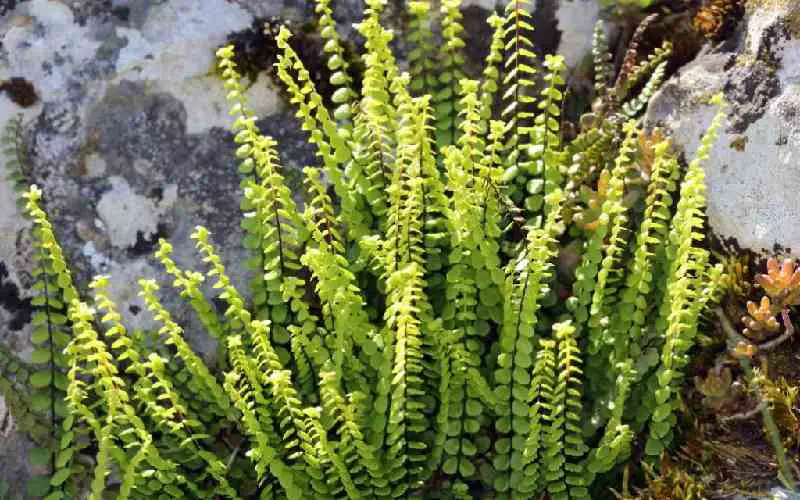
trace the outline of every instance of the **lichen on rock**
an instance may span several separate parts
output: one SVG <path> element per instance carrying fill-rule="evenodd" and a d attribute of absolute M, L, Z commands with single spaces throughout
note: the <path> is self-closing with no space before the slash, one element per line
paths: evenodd
<path fill-rule="evenodd" d="M 650 126 L 664 126 L 672 132 L 676 144 L 690 157 L 698 146 L 703 125 L 715 110 L 706 102 L 710 95 L 722 90 L 730 107 L 726 128 L 706 165 L 709 225 L 716 237 L 726 246 L 768 253 L 776 250 L 800 252 L 800 225 L 794 223 L 800 216 L 800 199 L 795 195 L 800 171 L 800 114 L 800 42 L 790 25 L 793 6 L 774 2 L 763 8 L 751 9 L 732 42 L 709 47 L 671 78 L 653 98 L 648 108 L 645 122 Z"/>
<path fill-rule="evenodd" d="M 168 189 L 169 196 L 157 203 L 151 199 L 135 193 L 125 179 L 118 177 L 112 177 L 108 179 L 112 186 L 111 190 L 103 194 L 97 205 L 97 212 L 104 225 L 112 245 L 121 248 L 132 247 L 142 240 L 149 240 L 157 233 L 159 218 L 175 201 L 177 194 L 175 184 L 170 185 Z"/>

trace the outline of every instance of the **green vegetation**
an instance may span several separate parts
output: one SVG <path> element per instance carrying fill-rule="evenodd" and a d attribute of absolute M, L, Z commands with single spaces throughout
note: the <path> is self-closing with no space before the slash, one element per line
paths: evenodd
<path fill-rule="evenodd" d="M 34 185 L 24 193 L 25 209 L 35 225 L 38 287 L 32 410 L 44 416 L 49 435 L 38 452 L 51 473 L 32 494 L 53 500 L 78 496 L 132 498 L 536 498 L 587 498 L 605 493 L 634 455 L 657 464 L 674 437 L 680 388 L 702 316 L 715 301 L 723 284 L 723 269 L 702 246 L 705 185 L 701 162 L 708 157 L 723 114 L 716 115 L 694 160 L 682 169 L 664 136 L 643 134 L 634 118 L 661 80 L 669 46 L 640 61 L 634 45 L 613 85 L 600 29 L 596 39 L 598 102 L 575 139 L 565 139 L 561 121 L 565 66 L 561 56 L 535 56 L 526 3 L 517 1 L 489 21 L 495 30 L 481 81 L 465 79 L 458 2 L 443 2 L 441 44 L 424 20 L 429 4 L 413 2 L 412 74 L 400 72 L 389 45 L 394 35 L 381 25 L 382 1 L 371 0 L 358 29 L 364 40 L 362 87 L 354 89 L 327 0 L 317 1 L 334 92 L 329 110 L 282 29 L 277 69 L 320 164 L 304 169 L 306 196 L 301 209 L 286 183 L 275 140 L 260 133 L 243 91 L 231 46 L 216 53 L 228 96 L 243 188 L 242 226 L 253 277 L 247 292 L 233 286 L 208 230 L 199 225 L 193 233 L 201 269 L 182 269 L 171 259 L 172 245 L 162 240 L 155 256 L 171 279 L 165 292 L 154 279 L 139 280 L 140 293 L 160 329 L 146 334 L 129 333 L 106 291 L 108 277 L 95 277 L 86 296 L 79 294 L 42 205 L 43 193 Z M 163 293 L 177 294 L 190 304 L 208 334 L 220 344 L 217 366 L 207 366 L 185 341 L 183 328 L 160 302 Z"/>

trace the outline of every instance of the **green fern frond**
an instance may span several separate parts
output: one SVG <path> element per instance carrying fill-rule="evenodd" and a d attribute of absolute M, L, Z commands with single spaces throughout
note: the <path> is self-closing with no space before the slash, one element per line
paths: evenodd
<path fill-rule="evenodd" d="M 33 315 L 31 341 L 37 347 L 31 356 L 32 364 L 38 366 L 30 376 L 29 382 L 33 390 L 31 397 L 31 408 L 44 413 L 49 421 L 49 437 L 47 447 L 50 451 L 49 469 L 51 474 L 52 495 L 64 494 L 73 487 L 66 482 L 73 471 L 70 467 L 72 454 L 76 451 L 70 433 L 72 420 L 65 402 L 68 398 L 68 371 L 71 367 L 69 357 L 63 353 L 72 340 L 68 332 L 70 321 L 67 314 L 69 305 L 79 297 L 73 282 L 72 275 L 47 215 L 41 206 L 42 192 L 36 185 L 32 185 L 23 195 L 26 215 L 33 221 L 32 237 L 35 250 L 33 275 L 36 281 L 34 288 L 38 293 L 31 303 L 39 309 Z"/>
<path fill-rule="evenodd" d="M 181 360 L 192 377 L 187 386 L 197 397 L 210 405 L 214 413 L 222 417 L 230 415 L 230 403 L 223 390 L 215 378 L 210 372 L 201 358 L 193 351 L 184 338 L 183 330 L 172 318 L 170 313 L 161 303 L 156 294 L 160 287 L 154 280 L 140 279 L 139 284 L 141 289 L 140 295 L 156 321 L 162 324 L 159 330 L 159 335 L 163 336 L 165 344 L 173 346 L 176 350 L 176 356 Z"/>
<path fill-rule="evenodd" d="M 613 69 L 612 64 L 612 57 L 609 50 L 605 26 L 605 24 L 602 20 L 598 20 L 595 25 L 593 33 L 592 44 L 592 53 L 594 68 L 594 87 L 595 93 L 599 95 L 605 91 L 611 81 Z"/>
<path fill-rule="evenodd" d="M 375 450 L 367 442 L 361 431 L 361 423 L 357 419 L 352 400 L 347 402 L 341 393 L 339 378 L 335 371 L 325 371 L 320 374 L 320 386 L 323 414 L 329 421 L 328 427 L 340 434 L 340 440 L 335 445 L 336 451 L 350 472 L 354 486 L 358 488 L 360 496 L 384 498 L 388 496 L 390 492 L 382 465 Z M 351 399 L 359 400 L 358 395 Z"/>
<path fill-rule="evenodd" d="M 522 470 L 518 488 L 521 493 L 532 495 L 544 489 L 544 477 L 547 465 L 544 459 L 544 440 L 550 419 L 556 379 L 555 373 L 556 365 L 556 357 L 555 352 L 556 342 L 550 339 L 540 339 L 532 374 L 528 398 L 529 408 L 529 431 L 524 445 L 522 457 L 527 464 Z"/>
<path fill-rule="evenodd" d="M 515 2 L 510 2 L 506 5 L 504 23 L 498 28 L 503 31 L 504 47 L 502 110 L 501 117 L 507 124 L 507 136 L 505 148 L 507 154 L 506 177 L 511 181 L 520 174 L 525 174 L 540 177 L 543 173 L 537 169 L 529 156 L 527 146 L 536 114 L 535 86 L 536 76 L 534 47 L 531 38 L 533 28 L 527 0 L 520 0 Z"/>
<path fill-rule="evenodd" d="M 407 40 L 411 46 L 407 58 L 411 77 L 410 90 L 417 96 L 428 94 L 433 95 L 439 84 L 435 70 L 436 66 L 436 48 L 432 27 L 434 14 L 429 1 L 408 1 L 407 6 L 407 13 L 409 17 L 409 23 Z"/>
<path fill-rule="evenodd" d="M 316 154 L 320 159 L 341 203 L 343 216 L 351 228 L 351 235 L 355 241 L 367 232 L 370 222 L 366 217 L 366 202 L 359 192 L 348 189 L 347 180 L 344 176 L 344 167 L 353 154 L 347 142 L 349 131 L 342 133 L 324 105 L 322 99 L 302 62 L 288 43 L 290 32 L 283 26 L 276 40 L 280 50 L 277 67 L 278 75 L 285 85 L 291 96 L 291 102 L 298 106 L 297 116 L 303 118 L 303 130 L 309 132 L 309 141 L 316 146 Z"/>
<path fill-rule="evenodd" d="M 463 67 L 464 63 L 463 49 L 465 45 L 462 36 L 464 29 L 461 23 L 462 15 L 460 10 L 461 0 L 442 0 L 440 8 L 443 40 L 437 59 L 442 66 L 438 78 L 440 83 L 433 96 L 433 106 L 435 110 L 435 120 L 437 144 L 439 149 L 457 142 L 458 138 L 458 84 L 464 77 Z"/>
<path fill-rule="evenodd" d="M 554 499 L 570 499 L 589 498 L 582 460 L 587 450 L 580 427 L 582 411 L 582 375 L 580 351 L 575 337 L 576 329 L 568 322 L 553 324 L 554 335 L 558 342 L 557 373 L 554 382 L 547 430 L 542 439 L 544 444 L 543 461 L 545 465 L 544 478 L 549 495 Z"/>
<path fill-rule="evenodd" d="M 425 466 L 427 445 L 424 438 L 428 423 L 423 411 L 425 407 L 423 377 L 422 327 L 423 317 L 420 305 L 424 284 L 421 267 L 413 261 L 405 267 L 394 272 L 386 283 L 390 290 L 396 290 L 393 304 L 387 308 L 385 315 L 387 330 L 387 345 L 392 347 L 394 354 L 391 376 L 389 409 L 384 444 L 386 451 L 387 477 L 393 485 L 392 496 L 401 498 L 420 485 L 431 473 Z"/>
<path fill-rule="evenodd" d="M 503 18 L 496 14 L 492 14 L 487 21 L 493 33 L 488 52 L 484 62 L 483 78 L 481 83 L 480 94 L 480 107 L 481 129 L 484 133 L 488 133 L 488 123 L 493 117 L 493 112 L 495 108 L 498 95 L 501 85 L 500 74 L 503 63 L 504 37 L 503 22 Z"/>
<path fill-rule="evenodd" d="M 706 272 L 710 256 L 708 250 L 695 247 L 692 243 L 703 239 L 702 229 L 704 224 L 702 215 L 705 204 L 705 173 L 700 163 L 708 158 L 724 116 L 721 95 L 716 95 L 712 102 L 720 108 L 702 139 L 694 158 L 690 163 L 680 188 L 680 196 L 672 222 L 666 249 L 666 256 L 669 263 L 666 279 L 666 292 L 661 308 L 658 326 L 663 333 L 664 339 L 660 364 L 655 375 L 659 387 L 654 393 L 655 403 L 650 422 L 650 432 L 646 447 L 647 455 L 659 456 L 671 439 L 672 429 L 676 420 L 675 411 L 677 404 L 677 383 L 682 379 L 682 370 L 688 362 L 686 354 L 695 341 L 700 313 L 708 299 L 706 293 L 708 276 L 718 279 L 722 271 L 719 265 Z"/>
<path fill-rule="evenodd" d="M 535 119 L 535 125 L 531 148 L 535 161 L 541 164 L 541 168 L 537 167 L 536 170 L 543 172 L 544 187 L 543 194 L 545 198 L 556 189 L 560 189 L 562 185 L 562 171 L 564 167 L 564 156 L 561 151 L 561 139 L 560 135 L 561 127 L 560 119 L 563 94 L 560 89 L 565 85 L 566 64 L 562 56 L 546 55 L 544 63 L 547 72 L 544 77 L 545 85 L 541 92 L 541 99 L 537 106 L 540 112 Z M 527 210 L 536 210 L 536 205 L 542 205 L 544 200 L 539 201 L 534 193 L 524 202 Z M 544 213 L 551 211 L 555 207 L 545 206 Z M 530 202 L 533 196 L 536 201 Z"/>
<path fill-rule="evenodd" d="M 5 129 L 0 137 L 0 153 L 5 159 L 5 167 L 6 171 L 4 177 L 9 180 L 12 188 L 17 195 L 17 204 L 20 209 L 24 209 L 25 201 L 24 195 L 32 181 L 30 177 L 30 163 L 28 150 L 24 140 L 23 115 L 20 114 L 9 119 L 6 124 Z"/>
<path fill-rule="evenodd" d="M 548 214 L 547 222 L 540 228 L 528 227 L 527 245 L 523 253 L 509 264 L 506 281 L 503 327 L 500 335 L 497 362 L 498 367 L 494 374 L 495 384 L 495 394 L 498 401 L 497 418 L 495 427 L 500 436 L 495 445 L 494 467 L 497 471 L 494 486 L 499 492 L 522 493 L 530 488 L 522 474 L 526 464 L 522 459 L 531 424 L 528 419 L 530 412 L 529 390 L 531 369 L 534 363 L 534 349 L 538 336 L 535 330 L 538 320 L 543 296 L 549 291 L 548 283 L 556 254 L 555 236 L 559 231 L 559 210 L 555 209 Z M 564 197 L 560 191 L 555 191 L 551 194 L 553 207 L 560 207 Z"/>
<path fill-rule="evenodd" d="M 316 0 L 315 12 L 319 15 L 318 20 L 319 32 L 325 43 L 323 50 L 328 56 L 326 64 L 331 73 L 329 81 L 336 89 L 331 98 L 336 108 L 332 114 L 339 124 L 340 132 L 346 135 L 344 131 L 349 131 L 351 127 L 351 120 L 354 112 L 352 103 L 358 94 L 352 88 L 353 80 L 350 74 L 350 65 L 347 60 L 344 47 L 337 31 L 330 0 Z"/>

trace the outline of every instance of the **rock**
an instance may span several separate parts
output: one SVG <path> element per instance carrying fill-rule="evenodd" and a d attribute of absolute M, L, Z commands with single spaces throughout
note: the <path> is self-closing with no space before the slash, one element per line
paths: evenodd
<path fill-rule="evenodd" d="M 558 53 L 564 56 L 567 66 L 571 68 L 578 66 L 587 55 L 591 56 L 593 29 L 600 17 L 600 3 L 595 0 L 561 0 L 556 15 L 558 22 L 558 28 L 561 33 L 560 42 L 558 48 Z"/>
<path fill-rule="evenodd" d="M 770 490 L 768 498 L 772 500 L 800 500 L 800 493 L 793 492 L 779 487 L 775 487 Z M 733 495 L 732 500 L 749 500 L 757 498 L 764 498 L 763 496 L 755 497 L 746 496 L 738 494 L 734 496 Z"/>
<path fill-rule="evenodd" d="M 16 424 L 1 396 L 0 399 L 0 444 L 0 486 L 5 480 L 9 495 L 3 498 L 10 498 L 14 494 L 24 494 L 25 481 L 19 481 L 19 478 L 25 478 L 30 476 L 34 469 L 24 460 L 19 457 L 28 457 L 31 447 L 31 443 L 27 438 L 24 433 L 17 429 Z"/>
<path fill-rule="evenodd" d="M 690 158 L 696 149 L 700 138 L 715 111 L 707 102 L 712 93 L 723 92 L 728 103 L 728 119 L 709 160 L 705 163 L 708 189 L 708 215 L 710 228 L 727 248 L 741 247 L 756 252 L 771 252 L 784 249 L 800 256 L 800 225 L 794 223 L 800 216 L 800 198 L 796 197 L 800 148 L 800 40 L 798 36 L 800 6 L 792 2 L 771 2 L 748 12 L 734 39 L 715 47 L 706 47 L 697 59 L 683 68 L 664 85 L 649 104 L 645 121 L 648 126 L 664 126 L 673 132 L 676 144 Z"/>
<path fill-rule="evenodd" d="M 800 500 L 800 493 L 790 491 L 783 488 L 773 488 L 770 492 L 771 498 L 774 500 Z"/>

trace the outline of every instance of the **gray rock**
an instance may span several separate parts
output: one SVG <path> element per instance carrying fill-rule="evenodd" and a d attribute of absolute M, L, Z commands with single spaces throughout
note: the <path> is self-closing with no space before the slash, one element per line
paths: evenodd
<path fill-rule="evenodd" d="M 790 491 L 780 487 L 774 487 L 769 492 L 769 499 L 774 500 L 800 500 L 800 493 Z M 764 497 L 752 497 L 736 494 L 731 500 L 750 500 Z"/>
<path fill-rule="evenodd" d="M 650 103 L 646 117 L 648 126 L 661 125 L 672 131 L 676 143 L 690 157 L 697 148 L 700 138 L 715 111 L 707 102 L 712 93 L 723 92 L 728 103 L 728 120 L 706 166 L 709 224 L 724 245 L 749 249 L 755 252 L 771 252 L 782 248 L 800 256 L 800 226 L 794 222 L 800 217 L 800 199 L 796 196 L 799 167 L 797 161 L 800 148 L 800 41 L 797 37 L 798 5 L 794 2 L 771 2 L 770 6 L 750 11 L 740 27 L 737 39 L 718 47 L 707 47 L 696 60 L 684 67 L 663 86 Z"/>

